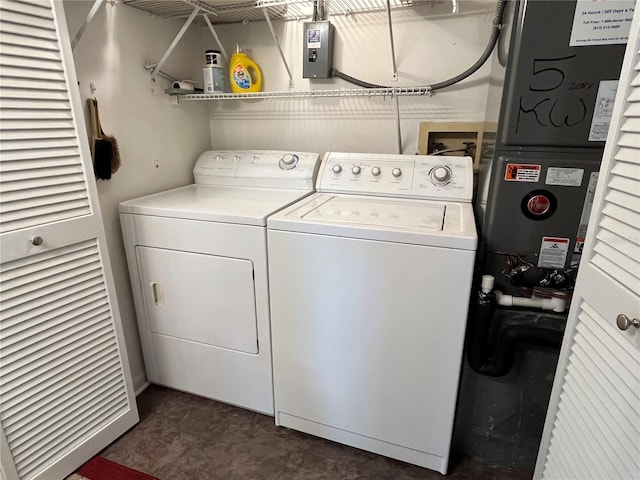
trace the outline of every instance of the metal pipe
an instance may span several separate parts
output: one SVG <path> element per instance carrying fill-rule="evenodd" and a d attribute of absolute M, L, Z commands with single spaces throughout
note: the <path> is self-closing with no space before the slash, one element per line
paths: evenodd
<path fill-rule="evenodd" d="M 292 74 L 288 65 L 277 36 L 268 13 L 267 8 L 263 8 L 264 16 L 270 30 L 271 34 L 275 41 L 281 58 L 287 71 L 289 78 L 289 86 L 292 87 L 293 85 L 293 79 Z"/>

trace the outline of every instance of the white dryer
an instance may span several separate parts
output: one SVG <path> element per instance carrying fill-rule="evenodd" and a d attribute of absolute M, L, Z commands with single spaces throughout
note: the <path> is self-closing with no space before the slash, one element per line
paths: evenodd
<path fill-rule="evenodd" d="M 276 425 L 281 425 L 446 473 L 452 433 L 477 238 L 471 203 L 473 170 L 469 157 L 327 153 L 322 160 L 315 194 L 268 218 L 268 240 Z"/>
<path fill-rule="evenodd" d="M 120 216 L 148 381 L 273 415 L 273 395 L 267 265 L 266 222 L 268 216 L 313 192 L 313 185 L 319 162 L 319 154 L 273 151 L 207 151 L 200 156 L 194 168 L 195 184 L 120 203 Z"/>

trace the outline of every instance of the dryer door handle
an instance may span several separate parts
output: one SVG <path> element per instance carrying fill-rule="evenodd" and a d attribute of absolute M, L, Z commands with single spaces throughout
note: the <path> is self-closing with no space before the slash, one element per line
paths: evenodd
<path fill-rule="evenodd" d="M 164 301 L 162 289 L 160 282 L 152 281 L 154 282 L 150 282 L 150 285 L 152 290 L 153 298 L 155 305 L 164 305 Z"/>

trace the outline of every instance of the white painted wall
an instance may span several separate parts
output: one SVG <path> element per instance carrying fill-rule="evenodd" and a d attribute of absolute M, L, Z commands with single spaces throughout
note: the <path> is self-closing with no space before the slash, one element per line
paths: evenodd
<path fill-rule="evenodd" d="M 462 72 L 479 58 L 487 43 L 495 8 L 495 1 L 460 1 L 460 14 L 451 15 L 451 2 L 435 2 L 431 5 L 392 11 L 398 74 L 398 82 L 392 82 L 392 64 L 386 11 L 329 18 L 336 29 L 336 36 L 333 66 L 343 72 L 371 83 L 393 86 L 419 86 L 443 81 Z M 265 148 L 302 150 L 323 152 L 333 150 L 391 153 L 398 152 L 393 100 L 389 98 L 376 97 L 372 98 L 345 98 L 230 100 L 210 102 L 212 144 L 216 148 Z M 314 80 L 302 79 L 303 21 L 290 20 L 273 22 L 293 75 L 294 85 L 290 90 L 286 73 L 265 21 L 215 27 L 229 55 L 234 52 L 236 42 L 262 67 L 265 89 L 277 91 L 346 88 L 358 88 L 340 79 Z M 489 64 L 461 84 L 439 92 L 431 97 L 399 97 L 403 153 L 417 153 L 419 121 L 480 121 L 484 119 L 490 69 Z M 218 48 L 212 36 L 206 28 L 201 28 L 205 48 Z"/>
<path fill-rule="evenodd" d="M 390 153 L 398 151 L 393 102 L 388 98 L 336 98 L 185 102 L 173 107 L 162 90 L 170 85 L 165 80 L 153 89 L 143 63 L 159 60 L 182 25 L 184 20 L 161 20 L 120 4 L 104 5 L 73 52 L 83 100 L 93 95 L 89 84 L 94 84 L 104 130 L 118 139 L 123 165 L 110 181 L 97 181 L 135 388 L 144 386 L 145 376 L 118 215 L 118 202 L 192 182 L 192 164 L 201 152 L 210 148 L 241 148 L 301 150 L 320 152 L 335 150 Z M 478 59 L 488 40 L 495 3 L 491 0 L 466 0 L 460 2 L 460 13 L 454 16 L 448 1 L 393 12 L 395 43 L 399 80 L 393 83 L 386 12 L 331 17 L 336 29 L 334 66 L 345 73 L 373 83 L 404 86 L 437 83 L 463 71 Z M 462 83 L 430 97 L 400 97 L 402 152 L 417 153 L 419 121 L 480 121 L 484 119 L 490 69 L 488 65 Z M 288 78 L 265 21 L 215 27 L 229 54 L 238 42 L 264 70 L 264 90 L 289 90 Z M 162 69 L 179 78 L 200 79 L 205 50 L 218 48 L 207 27 L 192 25 Z M 273 21 L 294 78 L 293 90 L 355 88 L 342 80 L 302 80 L 302 21 Z M 66 0 L 64 5 L 72 39 L 93 3 L 88 0 Z"/>
<path fill-rule="evenodd" d="M 208 112 L 206 104 L 194 103 L 173 107 L 162 90 L 168 86 L 168 82 L 161 81 L 156 95 L 151 90 L 150 76 L 143 68 L 144 61 L 157 61 L 173 39 L 183 21 L 160 21 L 123 5 L 110 5 L 105 2 L 75 49 L 74 58 L 83 101 L 92 96 L 90 83 L 95 85 L 103 129 L 117 138 L 122 162 L 120 170 L 108 181 L 99 180 L 97 186 L 117 290 L 118 300 L 135 389 L 140 389 L 146 381 L 129 278 L 122 241 L 118 212 L 118 202 L 150 193 L 191 183 L 193 163 L 199 154 L 210 147 Z M 196 30 L 188 32 L 168 61 L 164 70 L 184 72 L 192 77 L 200 73 L 201 59 L 197 54 L 200 38 Z M 93 3 L 89 1 L 66 1 L 64 5 L 71 38 L 75 35 Z"/>

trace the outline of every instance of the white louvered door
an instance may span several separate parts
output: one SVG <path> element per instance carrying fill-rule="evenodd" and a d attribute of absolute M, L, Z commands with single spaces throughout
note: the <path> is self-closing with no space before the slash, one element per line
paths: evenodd
<path fill-rule="evenodd" d="M 82 110 L 62 4 L 48 0 L 0 0 L 0 421 L 0 453 L 3 479 L 62 479 L 137 422 L 138 417 L 102 226 L 88 145 L 82 119 Z"/>
<path fill-rule="evenodd" d="M 619 314 L 640 320 L 640 8 L 636 8 L 596 193 L 585 248 L 567 324 L 536 467 L 534 478 L 566 480 L 640 480 L 640 329 L 630 325 L 625 331 L 619 328 L 616 321 Z"/>

